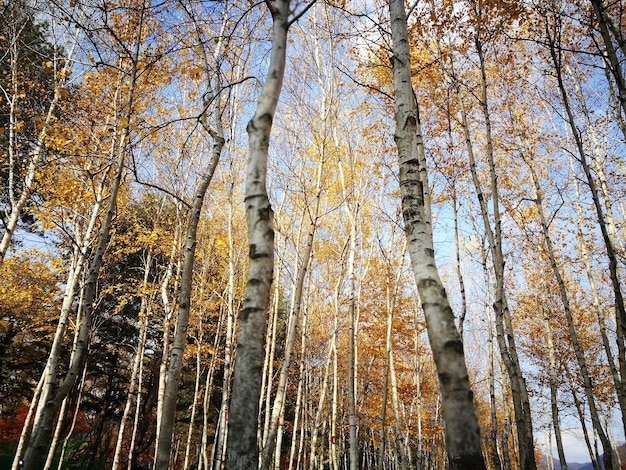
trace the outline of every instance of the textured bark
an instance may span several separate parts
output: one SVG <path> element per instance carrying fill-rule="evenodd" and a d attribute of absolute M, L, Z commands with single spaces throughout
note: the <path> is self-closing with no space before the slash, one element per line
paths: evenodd
<path fill-rule="evenodd" d="M 493 148 L 491 122 L 488 101 L 486 67 L 482 42 L 478 32 L 475 38 L 475 44 L 480 63 L 481 83 L 481 95 L 480 102 L 485 124 L 487 148 L 493 207 L 494 228 L 491 230 L 487 212 L 483 209 L 487 206 L 481 203 L 481 207 L 485 227 L 489 237 L 495 276 L 495 295 L 494 308 L 496 316 L 496 328 L 499 347 L 511 384 L 518 441 L 520 465 L 523 470 L 536 470 L 536 464 L 534 450 L 534 441 L 531 410 L 528 393 L 519 358 L 505 288 L 504 256 L 502 249 L 502 229 L 501 225 L 498 177 L 496 172 Z M 475 184 L 478 180 L 474 162 L 472 166 L 472 174 Z M 465 124 L 466 133 L 469 129 Z M 477 17 L 481 15 L 478 9 Z"/>
<path fill-rule="evenodd" d="M 396 141 L 400 162 L 400 184 L 402 196 L 402 206 L 409 253 L 426 320 L 429 339 L 437 370 L 442 400 L 447 452 L 451 469 L 486 469 L 482 454 L 479 428 L 463 352 L 463 344 L 454 322 L 454 316 L 435 265 L 428 179 L 417 107 L 411 81 L 411 66 L 406 15 L 403 0 L 389 0 L 389 9 L 392 23 L 394 87 L 395 95 Z"/>
<path fill-rule="evenodd" d="M 258 468 L 259 453 L 257 437 L 259 405 L 263 359 L 264 336 L 273 272 L 274 246 L 273 214 L 267 193 L 266 180 L 269 142 L 273 120 L 281 89 L 285 70 L 289 7 L 289 0 L 278 0 L 274 3 L 268 2 L 273 21 L 272 38 L 272 48 L 268 72 L 255 113 L 247 127 L 249 138 L 249 155 L 246 179 L 245 202 L 249 241 L 249 268 L 240 323 L 230 409 L 226 465 L 229 470 L 245 470 Z"/>

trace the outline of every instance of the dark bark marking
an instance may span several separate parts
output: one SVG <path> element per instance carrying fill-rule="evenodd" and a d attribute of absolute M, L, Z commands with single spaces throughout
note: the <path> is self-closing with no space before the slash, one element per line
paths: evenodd
<path fill-rule="evenodd" d="M 270 256 L 266 253 L 261 251 L 257 251 L 257 247 L 256 244 L 250 244 L 249 249 L 249 257 L 254 260 L 266 257 Z"/>
<path fill-rule="evenodd" d="M 415 117 L 416 116 L 410 115 L 405 119 L 404 129 L 405 129 L 410 126 L 414 128 L 415 126 L 416 128 L 417 121 Z"/>
<path fill-rule="evenodd" d="M 418 288 L 421 289 L 427 289 L 427 288 L 439 285 L 437 281 L 433 279 L 428 278 L 426 279 L 421 279 L 418 284 Z"/>
<path fill-rule="evenodd" d="M 438 373 L 439 380 L 442 385 L 445 386 L 449 385 L 451 382 L 451 376 L 447 373 L 443 372 L 439 374 Z"/>
<path fill-rule="evenodd" d="M 446 341 L 443 346 L 444 350 L 451 351 L 455 353 L 456 354 L 462 355 L 464 352 L 463 344 L 459 337 L 458 339 L 451 339 Z"/>
<path fill-rule="evenodd" d="M 249 317 L 253 314 L 262 310 L 256 307 L 247 307 L 243 309 L 240 316 L 242 322 L 244 322 L 248 321 Z"/>

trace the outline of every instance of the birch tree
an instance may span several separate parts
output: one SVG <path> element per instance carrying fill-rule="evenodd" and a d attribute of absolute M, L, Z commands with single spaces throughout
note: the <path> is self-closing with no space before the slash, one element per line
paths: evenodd
<path fill-rule="evenodd" d="M 486 469 L 482 454 L 479 428 L 465 362 L 463 343 L 454 322 L 454 317 L 436 267 L 434 253 L 428 175 L 420 125 L 420 119 L 411 79 L 411 60 L 408 36 L 406 12 L 402 0 L 390 0 L 388 5 L 391 19 L 393 46 L 392 62 L 394 77 L 396 132 L 395 136 L 400 164 L 400 185 L 402 196 L 402 208 L 408 247 L 415 278 L 427 324 L 429 338 L 437 369 L 442 399 L 443 414 L 446 425 L 446 448 L 451 469 Z"/>
<path fill-rule="evenodd" d="M 272 124 L 282 86 L 286 64 L 287 33 L 290 27 L 313 3 L 307 4 L 290 18 L 290 0 L 271 0 L 266 3 L 272 19 L 271 52 L 267 74 L 255 112 L 247 127 L 249 139 L 249 151 L 244 200 L 246 209 L 249 242 L 249 260 L 248 277 L 240 319 L 240 328 L 237 346 L 230 411 L 229 432 L 230 437 L 227 447 L 227 468 L 231 470 L 257 468 L 259 453 L 257 442 L 258 412 L 263 362 L 263 342 L 273 273 L 274 245 L 273 214 L 266 187 L 268 153 Z"/>

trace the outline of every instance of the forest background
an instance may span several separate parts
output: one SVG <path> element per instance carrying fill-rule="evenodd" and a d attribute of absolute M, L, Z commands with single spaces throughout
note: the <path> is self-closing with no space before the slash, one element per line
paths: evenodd
<path fill-rule="evenodd" d="M 146 469 L 161 451 L 172 468 L 221 468 L 226 454 L 234 355 L 250 257 L 244 203 L 248 148 L 246 125 L 252 119 L 270 60 L 272 19 L 264 2 L 72 0 L 68 3 L 4 0 L 0 19 L 0 162 L 2 235 L 0 256 L 0 446 L 15 469 L 24 453 L 49 469 L 64 461 Z M 620 1 L 470 1 L 413 2 L 407 6 L 414 92 L 417 98 L 429 173 L 437 260 L 462 339 L 488 469 L 550 467 L 541 454 L 564 461 L 564 444 L 573 431 L 595 467 L 624 437 L 626 406 L 626 317 L 623 302 L 626 111 L 624 9 Z M 274 119 L 267 176 L 274 226 L 274 270 L 263 355 L 258 441 L 275 468 L 345 468 L 357 458 L 362 467 L 447 468 L 441 397 L 407 249 L 400 200 L 394 118 L 393 47 L 386 3 L 319 2 L 293 5 L 284 84 Z"/>

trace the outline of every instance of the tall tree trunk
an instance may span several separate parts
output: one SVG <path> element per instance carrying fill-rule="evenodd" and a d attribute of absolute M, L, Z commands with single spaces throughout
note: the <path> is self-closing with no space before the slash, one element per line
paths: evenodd
<path fill-rule="evenodd" d="M 392 24 L 393 50 L 392 63 L 394 75 L 396 130 L 396 141 L 400 163 L 400 184 L 407 242 L 414 274 L 427 323 L 427 329 L 439 380 L 445 424 L 446 446 L 451 469 L 485 469 L 478 423 L 463 352 L 463 344 L 454 322 L 454 315 L 450 306 L 435 264 L 428 178 L 418 111 L 411 80 L 411 65 L 406 16 L 403 0 L 389 0 L 389 10 Z"/>
<path fill-rule="evenodd" d="M 593 7 L 593 11 L 597 21 L 605 48 L 605 51 L 601 51 L 603 54 L 603 58 L 613 76 L 617 90 L 617 97 L 623 112 L 626 114 L 626 83 L 623 72 L 621 63 L 616 51 L 611 37 L 610 30 L 617 34 L 615 39 L 620 45 L 624 53 L 626 53 L 626 47 L 623 42 L 621 31 L 618 27 L 616 28 L 608 12 L 608 6 L 601 0 L 590 0 Z M 626 137 L 626 129 L 623 125 L 624 121 L 620 122 L 625 139 Z"/>
<path fill-rule="evenodd" d="M 289 464 L 288 469 L 291 470 L 293 467 L 293 461 L 295 456 L 298 426 L 300 425 L 300 420 L 305 423 L 304 414 L 301 412 L 304 392 L 305 372 L 305 356 L 308 345 L 308 324 L 307 320 L 308 316 L 307 311 L 307 307 L 305 306 L 302 317 L 302 335 L 300 351 L 300 363 L 294 415 L 293 431 L 289 457 Z M 300 429 L 300 442 L 303 443 L 304 433 L 304 429 Z M 298 459 L 299 464 L 300 459 Z"/>
<path fill-rule="evenodd" d="M 221 127 L 219 99 L 217 99 L 217 110 L 215 114 L 215 129 L 209 129 L 213 142 L 210 158 L 195 193 L 193 202 L 190 210 L 184 250 L 182 272 L 175 334 L 169 356 L 169 361 L 165 383 L 163 407 L 158 436 L 157 452 L 155 458 L 155 470 L 168 470 L 170 463 L 170 457 L 175 418 L 176 406 L 182 371 L 184 353 L 187 342 L 187 332 L 191 303 L 191 297 L 195 252 L 197 241 L 197 230 L 206 193 L 216 169 L 225 141 Z"/>
<path fill-rule="evenodd" d="M 233 205 L 232 194 L 233 196 L 233 186 L 231 185 L 229 195 L 228 218 L 229 274 L 228 278 L 226 316 L 226 330 L 224 352 L 223 377 L 222 386 L 222 398 L 214 442 L 214 453 L 213 470 L 219 470 L 222 468 L 227 440 L 228 409 L 232 371 L 232 346 L 234 330 L 235 312 L 235 266 L 234 259 L 235 255 L 232 231 L 233 215 L 232 211 Z"/>
<path fill-rule="evenodd" d="M 141 392 L 137 386 L 137 378 L 140 366 L 144 358 L 144 348 L 147 334 L 148 320 L 148 308 L 149 298 L 147 292 L 150 270 L 152 262 L 152 249 L 150 246 L 145 260 L 144 273 L 144 277 L 142 283 L 142 293 L 139 314 L 139 336 L 131 373 L 130 382 L 126 402 L 120 423 L 111 470 L 117 470 L 120 465 L 122 449 L 122 445 L 127 421 L 130 417 L 130 413 L 133 402 Z"/>
<path fill-rule="evenodd" d="M 555 436 L 556 443 L 560 466 L 562 470 L 567 470 L 567 463 L 565 457 L 561 431 L 560 416 L 558 404 L 558 386 L 556 370 L 556 357 L 553 339 L 553 333 L 550 321 L 550 317 L 548 309 L 544 305 L 543 310 L 543 318 L 549 355 L 549 368 L 550 390 L 552 424 Z M 550 452 L 550 459 L 552 454 Z"/>
<path fill-rule="evenodd" d="M 557 282 L 571 341 L 583 381 L 585 394 L 588 403 L 593 426 L 602 443 L 605 454 L 605 464 L 608 469 L 612 469 L 613 462 L 612 447 L 601 423 L 593 392 L 592 380 L 587 368 L 587 363 L 580 345 L 576 328 L 571 311 L 569 297 L 561 271 L 558 265 L 548 227 L 548 222 L 544 213 L 543 206 L 542 190 L 534 167 L 526 156 L 529 149 L 528 144 L 524 143 L 523 158 L 529 169 L 534 189 L 534 199 L 537 210 L 544 243 L 553 273 Z"/>
<path fill-rule="evenodd" d="M 518 355 L 504 283 L 504 267 L 505 263 L 502 248 L 502 231 L 500 213 L 500 203 L 498 181 L 495 165 L 492 137 L 491 121 L 488 100 L 488 89 L 485 60 L 482 41 L 478 32 L 475 37 L 475 45 L 479 59 L 481 78 L 481 93 L 480 102 L 485 124 L 487 147 L 487 155 L 491 180 L 491 187 L 493 207 L 494 229 L 486 231 L 490 237 L 490 244 L 496 284 L 494 308 L 496 315 L 496 325 L 498 332 L 498 342 L 511 383 L 518 440 L 520 463 L 522 470 L 535 470 L 534 441 L 532 419 L 528 394 Z M 485 225 L 489 225 L 488 217 L 483 213 Z M 475 174 L 475 165 L 473 165 L 473 178 L 477 181 Z M 480 19 L 481 13 L 479 8 L 477 15 Z"/>
<path fill-rule="evenodd" d="M 286 63 L 287 32 L 290 26 L 289 17 L 290 0 L 279 0 L 267 3 L 272 17 L 272 46 L 268 73 L 262 89 L 255 113 L 247 127 L 249 138 L 249 153 L 244 202 L 245 200 L 249 242 L 249 270 L 241 315 L 230 410 L 229 435 L 226 464 L 229 470 L 257 469 L 259 456 L 257 440 L 259 405 L 263 359 L 263 345 L 273 272 L 274 245 L 273 215 L 267 192 L 266 183 L 268 152 L 272 124 L 282 85 Z"/>
<path fill-rule="evenodd" d="M 618 349 L 624 348 L 626 322 L 626 313 L 620 284 L 618 276 L 618 269 L 617 256 L 614 243 L 609 233 L 598 190 L 587 160 L 583 142 L 575 122 L 574 116 L 571 108 L 568 94 L 563 81 L 562 70 L 562 50 L 556 46 L 560 43 L 561 25 L 558 13 L 554 12 L 554 24 L 550 25 L 548 16 L 545 21 L 545 32 L 561 98 L 566 114 L 566 119 L 575 142 L 578 154 L 578 159 L 583 169 L 592 197 L 603 239 L 609 260 L 609 271 L 615 298 L 616 321 Z M 598 434 L 605 452 L 604 463 L 607 468 L 612 469 L 614 462 L 612 447 L 607 435 L 602 428 L 593 398 L 589 396 L 590 379 L 581 366 L 587 396 L 589 403 L 593 425 Z M 570 324 L 570 336 L 572 327 Z"/>

